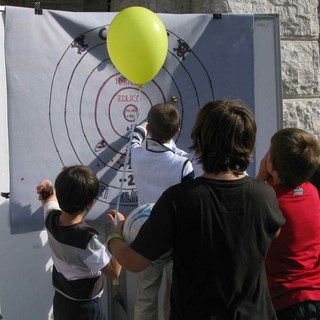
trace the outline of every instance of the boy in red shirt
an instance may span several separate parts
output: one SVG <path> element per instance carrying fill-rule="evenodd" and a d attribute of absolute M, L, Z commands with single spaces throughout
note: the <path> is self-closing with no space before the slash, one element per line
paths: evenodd
<path fill-rule="evenodd" d="M 269 151 L 261 162 L 259 172 L 257 177 L 266 181 L 273 186 L 276 193 L 280 208 L 286 220 L 281 230 L 279 237 L 272 242 L 266 259 L 266 268 L 272 301 L 279 320 L 320 319 L 320 206 L 318 190 L 308 181 L 319 164 L 320 147 L 315 137 L 303 130 L 296 128 L 286 128 L 275 133 L 271 139 L 271 145 Z"/>

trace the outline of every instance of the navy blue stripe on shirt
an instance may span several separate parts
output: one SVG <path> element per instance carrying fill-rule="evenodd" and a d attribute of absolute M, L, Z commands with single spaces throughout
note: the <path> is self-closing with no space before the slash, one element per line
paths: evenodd
<path fill-rule="evenodd" d="M 99 277 L 92 278 L 88 278 L 75 280 L 67 280 L 62 274 L 58 272 L 54 265 L 53 270 L 52 277 L 53 285 L 57 290 L 71 298 L 77 300 L 89 300 L 94 298 L 103 290 L 104 282 L 104 277 L 102 273 Z"/>
<path fill-rule="evenodd" d="M 98 232 L 89 226 L 83 221 L 75 225 L 67 226 L 63 226 L 59 224 L 59 218 L 61 214 L 61 210 L 52 210 L 48 215 L 45 222 L 46 229 L 51 233 L 58 242 L 75 247 L 82 249 L 85 249 L 93 236 L 98 234 Z"/>

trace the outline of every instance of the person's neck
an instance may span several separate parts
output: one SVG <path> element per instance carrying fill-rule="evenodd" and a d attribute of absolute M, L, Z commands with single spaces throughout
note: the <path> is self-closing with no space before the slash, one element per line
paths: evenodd
<path fill-rule="evenodd" d="M 62 212 L 59 218 L 59 223 L 64 226 L 67 226 L 74 225 L 81 222 L 83 218 L 84 213 L 82 212 L 77 214 L 71 215 L 73 214 L 69 214 L 66 212 L 62 211 Z"/>
<path fill-rule="evenodd" d="M 212 173 L 204 172 L 203 177 L 204 177 L 217 180 L 237 180 L 242 178 L 246 176 L 244 173 L 237 175 L 230 171 L 226 171 L 228 172 Z"/>

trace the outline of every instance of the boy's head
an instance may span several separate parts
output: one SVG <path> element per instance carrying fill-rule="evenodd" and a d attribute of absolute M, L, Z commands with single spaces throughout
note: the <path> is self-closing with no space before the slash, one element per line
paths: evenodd
<path fill-rule="evenodd" d="M 93 204 L 98 195 L 99 191 L 99 181 L 95 173 L 89 168 L 85 166 L 79 165 L 65 167 L 62 171 L 57 177 L 55 181 L 55 189 L 58 202 L 61 209 L 66 212 L 70 214 L 76 214 L 88 210 Z"/>
<path fill-rule="evenodd" d="M 191 149 L 195 151 L 196 157 L 202 165 L 204 171 L 210 173 L 217 173 L 230 171 L 237 175 L 243 173 L 247 168 L 251 160 L 253 149 L 255 145 L 256 131 L 256 124 L 252 112 L 239 100 L 219 100 L 217 101 L 211 101 L 204 105 L 199 111 L 194 124 L 191 135 L 193 142 Z"/>
<path fill-rule="evenodd" d="M 295 128 L 286 128 L 280 130 L 273 135 L 271 139 L 271 144 L 269 152 L 269 161 L 271 164 L 272 170 L 276 171 L 281 184 L 290 187 L 296 187 L 310 178 L 319 165 L 320 147 L 318 142 L 315 137 L 315 136 L 301 129 Z"/>
<path fill-rule="evenodd" d="M 148 123 L 147 128 L 151 138 L 159 142 L 164 143 L 168 141 L 172 138 L 179 132 L 180 128 L 180 116 L 178 111 L 173 104 L 167 103 L 162 104 L 157 104 L 152 106 L 149 111 L 147 117 L 147 121 Z"/>

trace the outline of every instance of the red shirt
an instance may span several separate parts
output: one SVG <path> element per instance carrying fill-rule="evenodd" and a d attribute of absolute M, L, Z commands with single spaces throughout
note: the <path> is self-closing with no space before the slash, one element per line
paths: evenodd
<path fill-rule="evenodd" d="M 281 230 L 279 237 L 272 242 L 266 260 L 266 268 L 268 277 L 268 281 L 273 304 L 276 310 L 282 309 L 303 301 L 310 300 L 320 301 L 320 208 L 319 195 L 317 190 L 311 183 L 307 182 L 294 189 L 285 188 L 278 185 L 273 186 L 277 196 L 280 208 L 286 221 Z"/>

